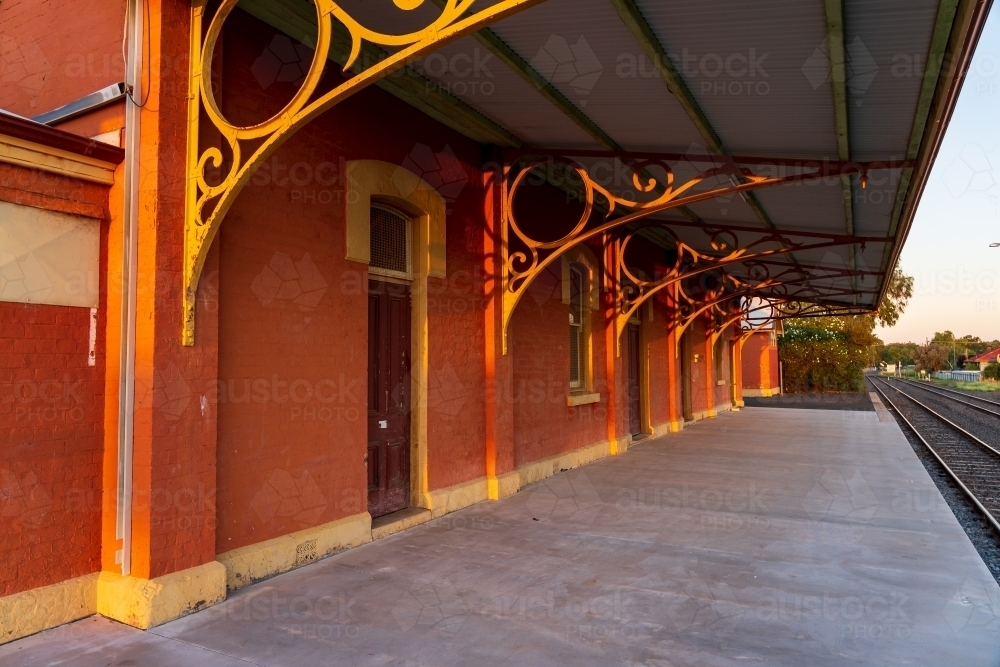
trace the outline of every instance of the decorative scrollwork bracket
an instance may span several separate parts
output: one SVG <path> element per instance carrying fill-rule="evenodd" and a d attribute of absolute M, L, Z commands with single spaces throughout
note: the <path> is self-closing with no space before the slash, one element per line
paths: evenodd
<path fill-rule="evenodd" d="M 191 11 L 183 271 L 183 307 L 182 344 L 194 345 L 196 292 L 208 250 L 229 208 L 259 166 L 282 144 L 301 128 L 333 106 L 434 50 L 544 0 L 502 0 L 473 12 L 477 0 L 445 0 L 436 19 L 424 28 L 404 34 L 386 34 L 367 28 L 334 0 L 312 0 L 317 15 L 317 30 L 313 60 L 299 89 L 283 108 L 271 118 L 252 126 L 238 126 L 229 121 L 220 110 L 212 85 L 211 68 L 213 54 L 227 17 L 238 4 L 238 0 L 222 0 L 204 31 L 206 0 L 193 0 Z M 322 94 L 317 94 L 317 88 L 328 63 L 335 20 L 348 30 L 351 46 L 344 69 L 348 71 L 356 62 L 365 42 L 391 49 L 385 58 Z M 221 137 L 221 146 L 202 149 L 199 144 L 199 120 L 202 112 Z M 393 0 L 400 11 L 410 11 L 422 5 L 425 0 Z M 223 171 L 221 179 L 209 181 L 209 168 Z"/>
<path fill-rule="evenodd" d="M 835 236 L 822 234 L 782 232 L 765 228 L 725 227 L 651 219 L 657 213 L 723 196 L 856 173 L 864 173 L 873 168 L 899 168 L 895 163 L 829 163 L 782 163 L 790 172 L 759 175 L 729 159 L 715 156 L 685 156 L 690 161 L 716 163 L 683 183 L 675 183 L 674 172 L 667 159 L 639 159 L 628 164 L 635 191 L 651 195 L 649 200 L 630 199 L 617 195 L 593 179 L 584 164 L 565 158 L 530 160 L 513 168 L 507 165 L 503 185 L 502 256 L 501 268 L 503 288 L 502 349 L 506 355 L 508 329 L 514 310 L 534 280 L 576 245 L 605 238 L 618 245 L 616 266 L 605 269 L 616 283 L 616 330 L 618 339 L 637 308 L 654 293 L 685 277 L 740 262 L 793 252 L 797 249 L 812 249 L 841 245 L 892 242 L 892 237 Z M 580 216 L 560 238 L 542 241 L 526 229 L 515 214 L 515 199 L 532 174 L 555 163 L 560 164 L 574 177 L 583 206 Z M 665 276 L 658 277 L 655 284 L 630 273 L 625 263 L 625 252 L 635 232 L 621 233 L 626 226 L 638 223 L 667 230 L 675 239 L 677 261 Z M 711 252 L 700 251 L 680 240 L 670 228 L 684 225 L 698 227 L 711 236 Z M 604 219 L 595 223 L 592 219 L 599 202 L 603 204 Z M 736 232 L 751 234 L 753 240 L 740 244 Z M 650 175 L 651 171 L 664 174 L 660 180 Z M 627 286 L 624 294 L 618 290 L 621 285 Z"/>

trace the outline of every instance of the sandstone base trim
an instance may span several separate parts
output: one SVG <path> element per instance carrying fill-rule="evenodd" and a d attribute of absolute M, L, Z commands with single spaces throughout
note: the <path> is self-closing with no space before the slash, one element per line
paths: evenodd
<path fill-rule="evenodd" d="M 727 402 L 722 404 L 717 405 L 712 409 L 694 412 L 692 421 L 700 421 L 707 418 L 711 418 L 715 417 L 719 414 L 730 411 L 734 408 L 731 402 Z"/>
<path fill-rule="evenodd" d="M 653 429 L 652 437 L 658 437 L 660 436 L 678 432 L 683 429 L 683 422 L 673 421 L 669 421 L 654 426 Z"/>
<path fill-rule="evenodd" d="M 488 478 L 488 485 L 489 499 L 494 500 L 498 500 L 516 493 L 520 490 L 520 476 L 515 470 L 492 478 Z"/>
<path fill-rule="evenodd" d="M 519 477 L 519 487 L 522 488 L 527 485 L 549 477 L 557 473 L 584 465 L 613 454 L 612 445 L 609 441 L 602 441 L 594 444 L 555 456 L 525 464 L 515 470 Z M 623 439 L 619 452 L 624 452 L 627 445 Z"/>
<path fill-rule="evenodd" d="M 107 572 L 101 572 L 97 582 L 97 613 L 137 628 L 148 629 L 223 601 L 226 597 L 226 570 L 219 562 L 212 562 L 149 580 Z"/>
<path fill-rule="evenodd" d="M 776 387 L 772 388 L 742 388 L 742 397 L 768 397 L 775 396 L 780 394 L 780 387 Z"/>
<path fill-rule="evenodd" d="M 236 590 L 256 582 L 276 575 L 343 550 L 372 541 L 371 518 L 367 511 L 332 522 L 236 549 L 217 555 L 215 559 L 225 567 L 225 583 L 227 590 Z"/>
<path fill-rule="evenodd" d="M 372 520 L 372 541 L 377 540 L 408 529 L 426 522 L 433 518 L 432 512 L 424 508 L 412 507 Z"/>
<path fill-rule="evenodd" d="M 432 517 L 436 518 L 446 514 L 483 501 L 487 500 L 489 496 L 489 486 L 487 476 L 440 489 L 430 491 L 428 494 L 431 500 L 431 507 Z"/>
<path fill-rule="evenodd" d="M 50 585 L 0 597 L 0 645 L 5 643 L 94 614 L 97 610 L 97 591 L 98 573 L 93 573 Z"/>

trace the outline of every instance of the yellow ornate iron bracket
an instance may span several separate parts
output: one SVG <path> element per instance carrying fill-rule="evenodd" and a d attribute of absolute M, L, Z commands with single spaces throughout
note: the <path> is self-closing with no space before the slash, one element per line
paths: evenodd
<path fill-rule="evenodd" d="M 439 47 L 543 1 L 539 0 L 502 0 L 472 14 L 471 9 L 477 0 L 446 0 L 437 19 L 421 30 L 399 35 L 380 33 L 364 26 L 333 0 L 312 0 L 316 10 L 318 26 L 313 60 L 300 88 L 282 110 L 266 121 L 252 126 L 237 126 L 229 122 L 219 108 L 211 82 L 211 61 L 225 21 L 239 0 L 222 0 L 203 35 L 206 0 L 193 0 L 191 16 L 191 31 L 184 245 L 182 343 L 187 346 L 194 345 L 196 292 L 208 250 L 226 214 L 237 196 L 259 166 L 296 131 L 333 106 Z M 355 63 L 365 42 L 398 50 L 329 91 L 313 99 L 329 58 L 335 19 L 349 31 L 352 46 L 344 68 L 347 72 Z M 199 119 L 202 111 L 221 136 L 229 158 L 217 146 L 199 150 Z M 409 11 L 421 6 L 425 0 L 393 0 L 400 10 Z M 206 174 L 208 167 L 225 170 L 220 183 L 210 183 Z M 243 155 L 246 141 L 258 142 L 248 155 Z"/>
<path fill-rule="evenodd" d="M 648 202 L 618 196 L 594 180 L 583 164 L 564 158 L 529 161 L 514 170 L 507 164 L 503 184 L 502 259 L 501 266 L 503 287 L 502 350 L 505 355 L 508 348 L 508 329 L 515 308 L 534 280 L 573 247 L 607 235 L 617 241 L 616 231 L 638 222 L 667 229 L 679 225 L 700 226 L 712 235 L 712 253 L 702 253 L 676 238 L 678 263 L 673 272 L 639 295 L 639 301 L 618 307 L 616 329 L 619 339 L 635 309 L 655 292 L 685 277 L 730 264 L 767 256 L 848 243 L 891 242 L 891 237 L 832 237 L 828 235 L 801 233 L 800 237 L 818 236 L 826 240 L 803 243 L 788 241 L 797 234 L 757 228 L 721 228 L 690 223 L 649 220 L 650 216 L 717 197 L 865 171 L 873 167 L 860 163 L 791 163 L 785 166 L 795 173 L 781 175 L 780 169 L 771 175 L 756 175 L 748 168 L 738 166 L 737 158 L 683 155 L 688 162 L 715 162 L 714 166 L 681 184 L 675 184 L 673 171 L 666 159 L 639 159 L 629 164 L 634 188 L 641 193 L 654 193 Z M 534 238 L 516 219 L 514 201 L 531 174 L 555 163 L 574 175 L 584 209 L 567 233 L 555 240 L 544 241 Z M 737 229 L 763 236 L 749 244 L 740 245 L 731 233 Z M 591 222 L 598 196 L 606 205 L 605 220 L 596 224 Z M 657 168 L 665 175 L 661 183 L 649 173 L 649 167 Z M 620 281 L 619 267 L 609 267 L 612 281 Z M 616 255 L 622 259 L 630 236 L 626 236 Z M 609 219 L 620 208 L 629 212 Z M 880 163 L 883 168 L 896 168 L 895 163 Z M 692 259 L 697 266 L 690 269 Z"/>
<path fill-rule="evenodd" d="M 784 286 L 796 285 L 848 275 L 853 276 L 871 272 L 796 266 L 772 275 L 769 263 L 760 260 L 781 255 L 839 246 L 849 246 L 888 241 L 888 237 L 862 237 L 803 232 L 787 232 L 740 226 L 713 226 L 682 222 L 664 222 L 655 226 L 662 237 L 667 236 L 673 246 L 675 262 L 653 280 L 637 273 L 627 262 L 629 245 L 642 235 L 642 228 L 631 230 L 623 234 L 616 253 L 617 296 L 616 330 L 620 339 L 629 320 L 644 303 L 671 284 L 737 263 L 747 265 L 748 277 L 743 287 L 751 285 L 758 291 Z M 672 227 L 694 226 L 706 235 L 711 252 L 702 252 L 681 241 Z M 736 234 L 750 234 L 751 240 L 742 242 Z M 822 296 L 818 291 L 811 296 Z"/>

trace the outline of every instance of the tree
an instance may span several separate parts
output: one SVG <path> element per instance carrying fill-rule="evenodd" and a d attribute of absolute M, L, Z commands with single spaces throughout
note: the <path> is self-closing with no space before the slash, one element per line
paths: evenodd
<path fill-rule="evenodd" d="M 900 363 L 904 366 L 910 365 L 914 363 L 913 355 L 919 346 L 916 343 L 909 342 L 905 343 L 889 343 L 882 348 L 881 359 L 889 365 Z"/>
<path fill-rule="evenodd" d="M 948 351 L 945 347 L 938 343 L 932 342 L 918 348 L 914 354 L 914 360 L 917 366 L 918 370 L 923 370 L 929 373 L 943 369 L 948 363 Z"/>
<path fill-rule="evenodd" d="M 992 362 L 985 367 L 982 372 L 982 378 L 985 380 L 1000 380 L 1000 363 Z"/>
<path fill-rule="evenodd" d="M 895 325 L 904 311 L 913 293 L 914 279 L 904 273 L 900 268 L 896 267 L 890 280 L 888 287 L 875 316 L 878 324 L 885 327 L 891 327 Z"/>
<path fill-rule="evenodd" d="M 872 353 L 882 346 L 882 341 L 873 333 L 877 324 L 890 327 L 897 323 L 913 293 L 913 279 L 897 268 L 894 272 L 883 299 L 875 312 L 865 315 L 793 319 L 786 323 L 785 332 L 779 340 L 779 354 L 784 364 L 785 388 L 789 391 L 864 391 L 865 385 L 863 375 L 864 368 L 874 362 Z"/>

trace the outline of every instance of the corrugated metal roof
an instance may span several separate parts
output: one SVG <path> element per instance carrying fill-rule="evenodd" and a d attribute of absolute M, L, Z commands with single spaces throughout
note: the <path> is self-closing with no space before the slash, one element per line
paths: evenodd
<path fill-rule="evenodd" d="M 483 44 L 471 36 L 443 48 L 413 68 L 530 145 L 549 148 L 607 148 L 609 141 L 631 151 L 703 152 L 710 141 L 671 92 L 609 0 L 550 0 L 490 26 L 493 32 L 569 101 L 570 108 L 561 108 L 495 57 L 488 57 Z M 838 160 L 835 107 L 824 0 L 671 0 L 634 0 L 640 12 L 685 82 L 695 103 L 730 154 Z M 844 46 L 847 56 L 847 113 L 850 159 L 881 160 L 904 157 L 912 130 L 939 0 L 843 0 Z M 849 233 L 843 189 L 837 177 L 826 182 L 757 190 L 755 196 L 777 229 Z M 869 186 L 861 190 L 857 176 L 852 177 L 852 215 L 855 234 L 888 235 L 900 170 L 869 173 Z M 344 5 L 374 28 L 398 32 L 426 25 L 440 10 L 431 2 L 412 12 L 386 11 L 382 2 L 347 0 Z M 693 205 L 691 209 L 707 223 L 764 226 L 764 222 L 739 194 Z M 849 266 L 852 260 L 849 247 L 796 253 L 800 262 Z M 879 270 L 886 256 L 884 243 L 871 243 L 853 256 L 859 268 Z M 673 168 L 678 184 L 695 174 L 701 166 L 681 162 Z M 608 187 L 618 193 L 628 192 L 629 184 L 614 180 Z M 485 62 L 487 71 L 468 73 L 469 66 Z M 479 0 L 473 10 L 491 6 L 496 0 Z M 842 288 L 851 281 L 839 279 L 825 282 Z M 863 286 L 879 282 L 867 277 L 855 281 Z M 658 217 L 677 218 L 681 212 L 673 210 Z"/>

